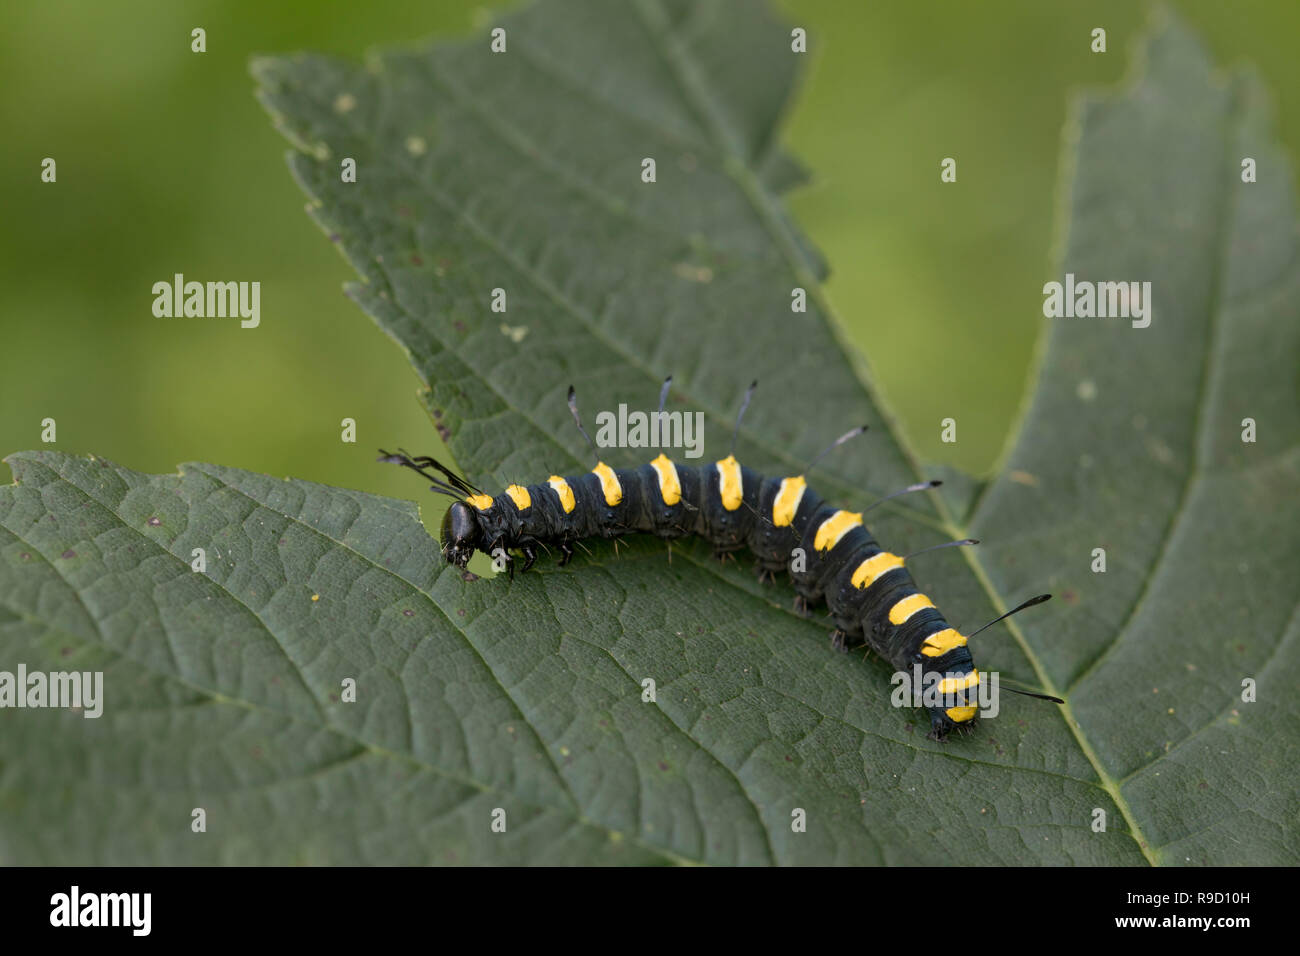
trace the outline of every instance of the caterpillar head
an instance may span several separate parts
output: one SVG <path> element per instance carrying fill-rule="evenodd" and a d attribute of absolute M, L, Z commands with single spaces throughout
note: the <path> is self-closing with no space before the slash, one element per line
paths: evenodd
<path fill-rule="evenodd" d="M 457 566 L 462 570 L 466 570 L 469 560 L 482 543 L 482 531 L 476 511 L 468 503 L 457 501 L 451 504 L 443 518 L 440 538 L 442 554 L 446 561 Z"/>

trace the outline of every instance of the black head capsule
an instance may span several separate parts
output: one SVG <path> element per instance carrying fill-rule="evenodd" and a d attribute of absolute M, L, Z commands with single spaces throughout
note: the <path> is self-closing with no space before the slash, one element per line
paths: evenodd
<path fill-rule="evenodd" d="M 440 539 L 442 554 L 447 562 L 465 570 L 471 557 L 479 547 L 481 541 L 482 533 L 476 512 L 470 505 L 462 501 L 457 501 L 452 503 L 445 514 L 442 522 Z"/>

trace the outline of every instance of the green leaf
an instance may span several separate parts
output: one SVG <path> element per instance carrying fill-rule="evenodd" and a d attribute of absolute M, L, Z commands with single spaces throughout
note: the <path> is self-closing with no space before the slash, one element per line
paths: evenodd
<path fill-rule="evenodd" d="M 1296 356 L 1300 351 L 1300 277 L 1291 166 L 1269 136 L 1269 105 L 1255 76 L 1215 74 L 1199 41 L 1178 24 L 1164 24 L 1145 49 L 1146 66 L 1122 96 L 1083 98 L 1066 138 L 1075 146 L 1061 277 L 1150 280 L 1155 310 L 1148 329 L 1094 318 L 1053 321 L 1038 386 L 1015 450 L 975 514 L 971 531 L 986 541 L 977 570 L 993 592 L 1014 595 L 1045 584 L 1061 596 L 1053 616 L 1024 621 L 1021 639 L 1037 660 L 1037 674 L 1069 697 L 1078 740 L 1146 839 L 1148 857 L 1166 863 L 1294 863 L 1300 851 L 1296 836 L 1300 667 L 1297 663 L 1300 497 L 1300 413 Z M 1242 183 L 1242 161 L 1249 156 L 1258 163 L 1258 183 Z M 1090 573 L 1092 548 L 1106 549 L 1107 573 Z M 1244 679 L 1258 682 L 1258 702 L 1242 702 Z M 1260 429 L 1256 443 L 1242 441 L 1247 418 Z"/>
<path fill-rule="evenodd" d="M 972 532 L 986 543 L 918 558 L 916 576 L 953 622 L 967 630 L 1033 592 L 1055 590 L 1059 599 L 976 638 L 980 666 L 1070 697 L 1066 709 L 1004 694 L 1001 715 L 968 736 L 934 744 L 914 712 L 889 707 L 889 667 L 827 648 L 827 624 L 793 616 L 788 585 L 761 588 L 747 569 L 715 564 L 701 543 L 597 545 L 564 568 L 545 560 L 530 574 L 467 582 L 442 563 L 412 504 L 200 464 L 162 478 L 46 452 L 11 457 L 17 484 L 0 490 L 0 659 L 36 670 L 104 670 L 104 716 L 56 710 L 0 711 L 0 859 L 5 862 L 1182 863 L 1295 863 L 1297 679 L 1294 593 L 1297 459 L 1295 230 L 1289 171 L 1268 138 L 1263 96 L 1249 77 L 1217 78 L 1198 42 L 1176 23 L 1155 30 L 1141 77 L 1124 93 L 1086 98 L 1079 108 L 1057 277 L 1153 281 L 1155 314 L 1149 329 L 1101 319 L 1052 319 L 1039 385 L 1005 470 L 991 482 L 873 510 L 872 532 L 900 553 Z M 562 400 L 571 381 L 587 409 L 652 406 L 663 374 L 674 373 L 674 406 L 707 414 L 707 453 L 726 447 L 739 394 L 754 376 L 762 382 L 739 441 L 738 457 L 763 470 L 799 469 L 830 438 L 863 421 L 873 429 L 818 467 L 814 483 L 832 499 L 857 508 L 923 475 L 875 394 L 861 360 L 843 346 L 819 283 L 824 266 L 784 213 L 778 194 L 803 176 L 775 142 L 796 69 L 787 27 L 752 4 L 546 2 L 503 19 L 509 51 L 492 55 L 486 38 L 377 57 L 364 67 L 316 56 L 257 61 L 259 95 L 298 149 L 289 158 L 317 219 L 363 276 L 350 293 L 405 350 L 429 387 L 424 400 L 460 462 L 479 482 L 533 481 L 589 462 Z M 1240 157 L 1258 159 L 1260 182 L 1241 184 Z M 808 313 L 789 311 L 793 286 L 809 290 Z M 357 183 L 340 183 L 340 158 L 357 159 Z M 508 314 L 490 311 L 491 289 L 507 290 Z M 1259 442 L 1240 442 L 1243 417 L 1257 420 Z M 1107 548 L 1108 572 L 1092 574 L 1093 547 Z M 1258 681 L 1258 704 L 1240 701 L 1245 677 Z M 640 181 L 645 156 L 657 158 L 657 183 Z M 193 808 L 206 809 L 207 833 L 190 832 Z M 642 679 L 656 680 L 657 702 L 642 702 Z M 793 809 L 807 812 L 807 832 L 791 832 Z M 356 680 L 357 702 L 339 700 L 346 678 Z M 506 811 L 506 833 L 490 831 L 494 809 Z M 192 571 L 193 548 L 206 549 L 206 571 Z"/>

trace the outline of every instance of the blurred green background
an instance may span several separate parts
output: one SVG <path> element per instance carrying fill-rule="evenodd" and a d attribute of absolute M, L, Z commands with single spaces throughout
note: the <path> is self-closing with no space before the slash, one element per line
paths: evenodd
<path fill-rule="evenodd" d="M 420 496 L 408 474 L 373 463 L 376 445 L 437 451 L 442 445 L 414 396 L 418 381 L 399 350 L 340 291 L 353 273 L 305 214 L 282 158 L 287 147 L 253 97 L 249 55 L 309 49 L 358 58 L 367 47 L 465 33 L 489 14 L 471 2 L 160 2 L 8 4 L 0 37 L 2 234 L 0 301 L 0 454 L 40 446 L 41 419 L 56 418 L 61 451 L 101 454 L 142 472 L 173 472 L 178 462 L 197 459 L 409 498 Z M 817 181 L 791 198 L 792 210 L 832 264 L 830 296 L 922 456 L 980 473 L 993 466 L 1016 415 L 1041 323 L 1041 285 L 1050 275 L 1060 136 L 1072 88 L 1119 81 L 1150 8 L 1133 0 L 940 2 L 800 0 L 782 4 L 792 22 L 809 30 L 808 71 L 790 117 L 785 142 L 813 171 Z M 1278 100 L 1278 135 L 1294 156 L 1300 143 L 1299 3 L 1294 0 L 1182 0 L 1173 6 L 1201 32 L 1219 63 L 1254 61 Z M 262 327 L 247 332 L 234 321 L 178 322 L 153 318 L 151 285 L 178 272 L 199 280 L 261 280 Z M 939 420 L 952 414 L 961 420 L 957 445 L 939 442 Z M 1108 53 L 1089 52 L 1089 32 L 1098 25 L 1108 30 Z M 940 185 L 939 161 L 958 159 L 958 183 Z M 357 445 L 338 441 L 343 417 L 359 422 Z M 39 182 L 41 159 L 57 159 L 58 184 Z M 190 29 L 206 28 L 208 52 L 190 53 Z"/>

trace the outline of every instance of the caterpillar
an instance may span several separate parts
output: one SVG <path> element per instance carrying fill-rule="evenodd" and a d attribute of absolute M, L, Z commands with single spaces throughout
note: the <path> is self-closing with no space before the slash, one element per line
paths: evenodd
<path fill-rule="evenodd" d="M 581 422 L 572 385 L 567 400 L 575 424 L 595 452 L 596 463 L 590 472 L 525 486 L 512 484 L 494 498 L 432 457 L 380 451 L 379 461 L 407 466 L 432 482 L 431 490 L 454 499 L 443 518 L 440 536 L 442 558 L 466 572 L 469 559 L 479 550 L 503 563 L 513 581 L 516 551 L 523 556 L 522 574 L 534 565 L 540 549 L 552 544 L 560 552 L 560 567 L 571 561 L 575 543 L 590 537 L 613 539 L 629 533 L 648 533 L 670 540 L 696 534 L 709 542 L 720 560 L 746 547 L 755 556 L 755 570 L 763 584 L 771 583 L 781 571 L 790 570 L 796 613 L 805 616 L 824 599 L 834 624 L 831 646 L 844 652 L 864 644 L 903 674 L 918 674 L 943 696 L 939 704 L 927 707 L 931 738 L 942 742 L 954 729 L 973 727 L 980 709 L 973 704 L 980 677 L 968 645 L 969 636 L 1051 596 L 1034 597 L 966 636 L 951 626 L 906 570 L 905 560 L 936 548 L 977 544 L 973 539 L 949 542 L 903 556 L 888 551 L 874 539 L 863 522 L 863 513 L 834 508 L 807 484 L 806 474 L 833 449 L 867 430 L 865 425 L 845 433 L 819 454 L 799 476 L 767 477 L 739 463 L 733 454 L 741 422 L 757 385 L 754 381 L 743 397 L 728 457 L 700 467 L 681 466 L 662 454 L 638 468 L 616 469 L 604 463 Z M 867 509 L 899 495 L 936 487 L 940 480 L 914 484 L 876 502 Z M 664 381 L 658 406 L 661 415 L 673 378 Z M 1018 694 L 1063 703 L 1059 698 L 1015 690 Z"/>

